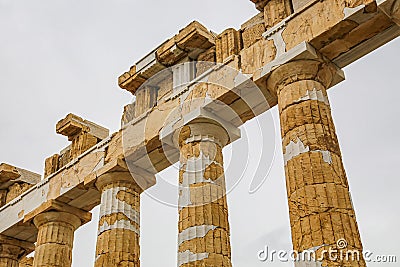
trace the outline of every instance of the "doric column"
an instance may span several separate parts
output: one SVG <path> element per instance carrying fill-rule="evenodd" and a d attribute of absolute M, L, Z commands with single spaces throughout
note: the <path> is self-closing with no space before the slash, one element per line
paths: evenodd
<path fill-rule="evenodd" d="M 45 212 L 38 215 L 32 220 L 38 229 L 38 234 L 35 252 L 34 263 L 34 267 L 50 266 L 65 267 L 70 267 L 72 263 L 72 250 L 75 230 L 82 224 L 81 219 L 77 216 L 71 213 L 55 211 L 48 211 L 50 212 Z"/>
<path fill-rule="evenodd" d="M 283 143 L 283 148 L 293 245 L 295 250 L 301 252 L 308 250 L 317 251 L 317 258 L 321 257 L 322 250 L 337 249 L 347 242 L 348 244 L 345 250 L 356 250 L 362 253 L 362 245 L 350 194 L 348 183 L 344 168 L 326 89 L 331 85 L 335 68 L 331 65 L 315 60 L 300 60 L 287 63 L 274 70 L 268 81 L 269 88 L 277 93 Z M 323 258 L 323 266 L 365 266 L 363 259 L 349 262 L 330 259 L 327 252 Z M 337 242 L 342 239 L 347 240 L 338 246 Z M 315 262 L 316 266 L 322 266 Z"/>
<path fill-rule="evenodd" d="M 128 171 L 120 171 L 106 173 L 100 176 L 96 183 L 97 188 L 101 191 L 101 199 L 96 254 L 95 267 L 108 266 L 108 267 L 127 266 L 137 267 L 141 264 L 139 260 L 140 254 L 139 238 L 140 236 L 140 195 L 143 190 L 139 187 Z"/>
<path fill-rule="evenodd" d="M 179 205 L 178 266 L 182 267 L 197 266 L 207 266 L 211 267 L 232 266 L 231 259 L 230 234 L 228 216 L 222 149 L 229 142 L 229 136 L 225 129 L 215 122 L 210 120 L 191 121 L 175 134 L 175 142 L 179 145 L 180 151 L 179 194 Z"/>
<path fill-rule="evenodd" d="M 0 235 L 0 267 L 19 267 L 19 260 L 25 256 L 28 251 L 32 251 L 34 247 L 34 244 L 8 237 L 4 236 L 5 235 Z"/>

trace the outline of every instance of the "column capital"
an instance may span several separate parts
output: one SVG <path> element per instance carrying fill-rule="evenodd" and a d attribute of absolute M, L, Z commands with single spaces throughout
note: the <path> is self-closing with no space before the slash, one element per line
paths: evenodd
<path fill-rule="evenodd" d="M 180 148 L 182 141 L 186 141 L 189 137 L 196 141 L 201 141 L 202 136 L 210 141 L 219 142 L 222 147 L 226 146 L 228 144 L 233 142 L 241 137 L 240 129 L 228 122 L 220 118 L 213 113 L 208 111 L 203 108 L 199 108 L 189 113 L 184 115 L 178 120 L 168 124 L 160 131 L 160 138 L 162 142 L 176 148 Z"/>
<path fill-rule="evenodd" d="M 78 218 L 79 218 L 79 223 L 78 227 L 85 224 L 90 221 L 91 221 L 92 217 L 91 213 L 81 209 L 74 207 L 62 202 L 55 200 L 49 200 L 41 205 L 40 207 L 29 213 L 25 215 L 24 219 L 24 223 L 33 220 L 39 220 L 41 219 L 35 219 L 41 215 L 41 214 L 50 213 L 48 212 L 62 213 L 66 213 L 74 216 Z M 35 222 L 33 223 L 38 227 Z"/>
<path fill-rule="evenodd" d="M 135 186 L 138 193 L 141 193 L 145 190 L 153 186 L 156 182 L 155 175 L 143 169 L 138 166 L 128 166 L 123 159 L 117 159 L 111 162 L 110 162 L 97 172 L 96 175 L 95 185 L 97 189 L 101 191 L 106 186 L 113 183 L 122 182 L 133 184 Z M 85 185 L 86 184 L 92 181 L 85 181 Z"/>
<path fill-rule="evenodd" d="M 8 258 L 16 260 L 18 260 L 23 257 L 27 255 L 27 254 L 35 249 L 35 245 L 32 243 L 20 240 L 3 235 L 0 234 L 0 258 Z"/>
<path fill-rule="evenodd" d="M 345 79 L 343 70 L 338 67 L 322 55 L 309 43 L 304 41 L 291 49 L 281 54 L 275 59 L 253 73 L 253 80 L 263 84 L 267 84 L 268 89 L 274 94 L 276 93 L 276 85 L 282 82 L 295 72 L 295 75 L 291 78 L 296 78 L 296 74 L 301 79 L 305 75 L 301 76 L 299 74 L 308 74 L 312 77 L 319 77 L 318 75 L 320 71 L 318 66 L 328 66 L 332 69 L 331 78 L 322 80 L 325 84 L 329 84 L 328 88 L 333 86 L 341 82 Z M 275 34 L 276 28 L 272 28 L 262 35 L 268 39 Z M 311 62 L 310 66 L 303 70 L 301 65 L 301 61 Z"/>
<path fill-rule="evenodd" d="M 174 141 L 178 146 L 182 146 L 184 142 L 189 143 L 189 142 L 204 141 L 210 141 L 218 144 L 223 148 L 230 140 L 229 135 L 225 128 L 217 122 L 213 120 L 207 119 L 198 119 L 189 123 L 174 133 Z"/>
<path fill-rule="evenodd" d="M 63 211 L 54 211 L 52 210 L 38 214 L 33 220 L 33 222 L 38 229 L 37 239 L 36 244 L 34 262 L 34 267 L 49 266 L 70 267 L 72 263 L 72 250 L 75 230 L 82 225 L 81 218 L 76 214 Z"/>
<path fill-rule="evenodd" d="M 300 60 L 291 61 L 280 66 L 273 70 L 267 82 L 268 88 L 274 93 L 276 93 L 279 86 L 285 86 L 291 83 L 302 80 L 314 80 L 319 82 L 327 88 L 331 86 L 336 74 L 338 69 L 335 65 L 331 63 L 327 63 L 321 60 L 313 59 L 298 59 Z"/>
<path fill-rule="evenodd" d="M 99 191 L 101 191 L 107 186 L 116 183 L 120 183 L 133 184 L 133 185 L 138 193 L 141 193 L 143 190 L 137 183 L 130 172 L 128 170 L 124 171 L 106 173 L 97 178 L 96 185 L 95 183 L 96 187 Z"/>
<path fill-rule="evenodd" d="M 65 212 L 54 211 L 50 211 L 48 212 L 42 213 L 36 216 L 33 220 L 34 224 L 38 228 L 47 223 L 54 222 L 58 222 L 65 223 L 69 224 L 74 227 L 74 230 L 81 226 L 81 219 L 77 216 L 71 213 Z"/>

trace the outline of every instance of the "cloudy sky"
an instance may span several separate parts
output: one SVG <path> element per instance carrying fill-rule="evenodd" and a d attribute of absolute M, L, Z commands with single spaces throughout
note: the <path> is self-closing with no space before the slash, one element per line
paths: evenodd
<path fill-rule="evenodd" d="M 0 0 L 0 162 L 5 162 L 37 172 L 42 173 L 45 158 L 59 151 L 68 144 L 65 138 L 55 134 L 55 123 L 71 112 L 109 128 L 113 132 L 118 130 L 123 106 L 132 100 L 131 95 L 117 87 L 117 77 L 129 68 L 132 64 L 193 20 L 198 20 L 210 29 L 218 33 L 229 27 L 239 28 L 241 24 L 257 12 L 250 0 L 208 0 L 138 1 L 118 0 L 112 1 L 96 0 L 76 1 L 56 0 Z M 329 94 L 364 246 L 376 254 L 392 255 L 400 252 L 398 227 L 400 216 L 398 204 L 400 200 L 399 149 L 400 113 L 399 109 L 400 87 L 399 83 L 400 39 L 390 43 L 345 69 L 348 80 L 330 90 Z M 262 266 L 291 266 L 291 264 L 259 262 L 256 253 L 267 245 L 272 249 L 290 249 L 290 236 L 280 137 L 273 127 L 279 127 L 275 108 L 258 119 L 248 122 L 242 130 L 245 136 L 231 147 L 225 149 L 228 186 L 234 190 L 228 196 L 230 215 L 233 262 L 235 266 L 257 267 Z M 142 266 L 176 266 L 177 209 L 162 204 L 147 196 L 142 197 Z M 76 232 L 73 267 L 93 266 L 98 210 L 94 209 L 94 220 Z M 256 193 L 250 195 L 249 188 L 252 179 L 260 180 L 264 176 L 254 171 L 260 164 L 265 172 L 272 166 L 266 181 Z M 179 177 L 175 167 L 162 172 L 159 179 L 174 183 Z M 247 169 L 238 169 L 235 160 L 247 162 Z M 161 190 L 157 186 L 149 191 L 153 195 Z M 260 162 L 260 149 L 267 156 Z M 368 266 L 390 266 L 385 264 L 371 264 Z M 242 148 L 247 153 L 238 153 Z M 232 185 L 241 178 L 237 186 Z"/>

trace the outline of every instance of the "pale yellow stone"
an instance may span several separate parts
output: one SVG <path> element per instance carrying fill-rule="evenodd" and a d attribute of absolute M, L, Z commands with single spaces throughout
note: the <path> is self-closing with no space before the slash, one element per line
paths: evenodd
<path fill-rule="evenodd" d="M 199 121 L 185 126 L 176 137 L 176 142 L 180 147 L 181 157 L 180 184 L 189 190 L 180 192 L 180 204 L 186 197 L 190 197 L 190 203 L 180 207 L 178 229 L 182 239 L 178 249 L 179 254 L 189 250 L 192 253 L 208 253 L 208 257 L 204 259 L 191 262 L 180 266 L 211 266 L 215 267 L 226 266 L 232 266 L 231 262 L 228 215 L 225 194 L 225 188 L 223 164 L 222 148 L 229 140 L 226 131 L 220 126 L 210 121 Z M 185 169 L 190 159 L 196 158 L 202 162 L 204 159 L 198 157 L 206 157 L 214 162 L 207 165 L 204 170 L 195 170 Z M 193 239 L 183 233 L 201 227 L 209 230 L 204 232 L 204 236 L 196 235 Z M 204 172 L 201 178 L 204 182 L 190 183 L 185 179 L 186 172 L 190 173 L 189 175 L 200 175 Z M 213 137 L 220 141 L 215 142 L 208 140 L 202 140 L 201 137 L 208 138 Z M 201 140 L 196 140 L 188 141 L 195 136 Z"/>
<path fill-rule="evenodd" d="M 337 240 L 345 238 L 349 245 L 361 252 L 362 248 L 359 231 L 355 222 L 355 215 L 350 197 L 347 180 L 341 159 L 340 150 L 335 131 L 326 89 L 332 79 L 334 69 L 322 62 L 305 60 L 289 63 L 278 68 L 271 74 L 268 84 L 271 90 L 276 90 L 280 114 L 283 150 L 285 162 L 290 217 L 292 232 L 293 248 L 297 251 L 302 251 L 321 246 L 335 248 Z M 331 266 L 343 264 L 342 260 L 331 260 L 325 255 L 323 262 Z M 364 260 L 352 261 L 351 266 L 366 266 Z M 298 145 L 298 154 L 293 154 L 292 146 Z"/>
<path fill-rule="evenodd" d="M 34 223 L 38 230 L 38 236 L 35 250 L 34 267 L 54 266 L 65 267 L 70 267 L 72 263 L 72 251 L 74 236 L 74 232 L 81 224 L 80 218 L 70 213 L 62 212 L 48 212 L 37 215 L 34 219 Z"/>

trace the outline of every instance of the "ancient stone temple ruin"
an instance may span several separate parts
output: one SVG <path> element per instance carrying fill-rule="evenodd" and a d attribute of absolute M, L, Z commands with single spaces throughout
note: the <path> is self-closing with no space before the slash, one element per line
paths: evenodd
<path fill-rule="evenodd" d="M 398 36 L 400 32 L 400 0 L 252 0 L 259 12 L 237 29 L 230 28 L 217 35 L 196 21 L 191 23 L 140 60 L 118 78 L 119 86 L 136 96 L 135 102 L 124 108 L 120 131 L 110 134 L 106 128 L 72 114 L 68 115 L 56 124 L 56 132 L 68 138 L 69 146 L 45 160 L 45 168 L 43 176 L 8 164 L 0 164 L 0 267 L 45 266 L 70 267 L 72 260 L 72 249 L 75 230 L 92 220 L 91 210 L 100 204 L 95 266 L 140 266 L 140 195 L 156 183 L 155 174 L 180 161 L 179 181 L 178 266 L 231 266 L 230 227 L 236 221 L 229 221 L 224 170 L 223 148 L 240 138 L 240 126 L 277 105 L 279 109 L 293 248 L 298 251 L 331 247 L 336 248 L 338 239 L 345 238 L 350 248 L 362 251 L 362 245 L 333 121 L 327 90 L 344 80 L 343 68 Z M 319 262 L 296 262 L 297 266 L 366 266 L 364 260 L 348 262 L 322 257 Z M 25 257 L 34 251 L 34 257 Z"/>

